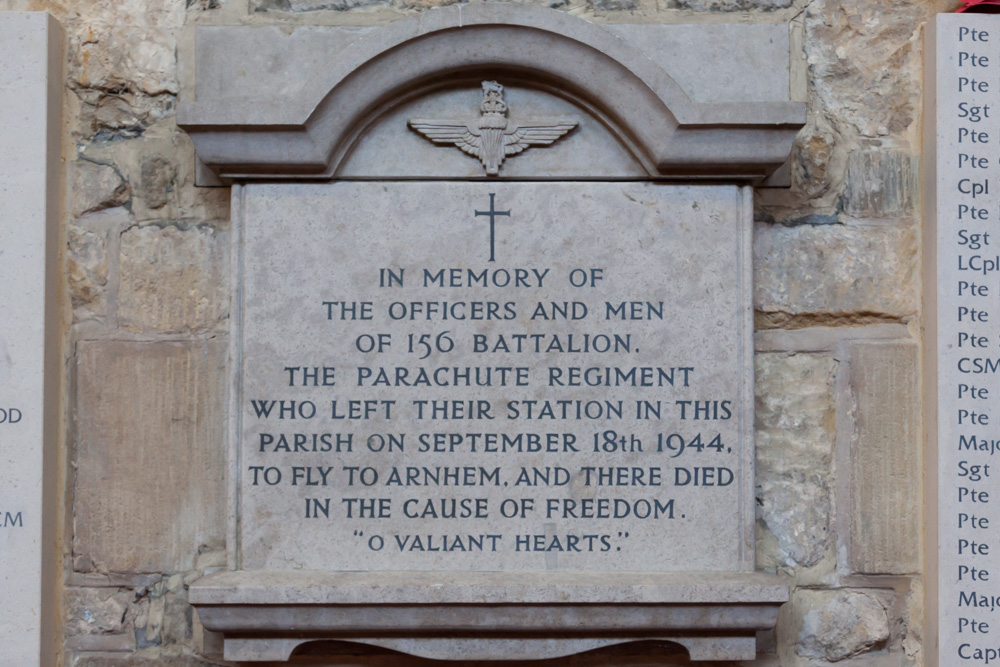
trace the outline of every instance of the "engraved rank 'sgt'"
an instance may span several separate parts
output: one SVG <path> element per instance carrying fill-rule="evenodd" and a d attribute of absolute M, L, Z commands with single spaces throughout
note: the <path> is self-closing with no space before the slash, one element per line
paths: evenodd
<path fill-rule="evenodd" d="M 436 144 L 452 144 L 469 154 L 479 158 L 488 175 L 496 176 L 506 156 L 517 154 L 532 146 L 543 146 L 551 144 L 575 128 L 579 122 L 577 118 L 557 118 L 517 124 L 511 124 L 506 117 L 508 106 L 503 98 L 503 86 L 495 81 L 482 81 L 483 100 L 480 106 L 481 116 L 476 126 L 460 121 L 421 119 L 410 119 L 408 125 Z"/>

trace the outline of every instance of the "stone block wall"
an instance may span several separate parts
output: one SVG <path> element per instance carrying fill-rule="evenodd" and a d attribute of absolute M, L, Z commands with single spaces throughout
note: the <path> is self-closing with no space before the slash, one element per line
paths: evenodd
<path fill-rule="evenodd" d="M 809 117 L 793 148 L 791 189 L 758 191 L 755 252 L 758 568 L 787 575 L 794 591 L 773 635 L 760 638 L 765 654 L 752 665 L 901 667 L 922 664 L 919 252 L 921 237 L 918 183 L 922 30 L 932 13 L 955 9 L 957 0 L 536 0 L 542 4 L 599 22 L 790 22 L 801 28 Z M 225 365 L 228 323 L 228 189 L 193 187 L 193 146 L 176 124 L 178 52 L 190 24 L 329 23 L 366 26 L 387 23 L 451 0 L 0 0 L 1 10 L 48 10 L 63 22 L 68 34 L 64 120 L 65 183 L 63 269 L 66 316 L 67 432 L 63 483 L 62 664 L 76 667 L 220 664 L 217 638 L 203 631 L 186 599 L 187 585 L 206 571 L 225 565 Z M 671 664 L 657 646 L 584 658 L 572 664 Z M 346 657 L 334 664 L 403 665 L 397 656 Z"/>

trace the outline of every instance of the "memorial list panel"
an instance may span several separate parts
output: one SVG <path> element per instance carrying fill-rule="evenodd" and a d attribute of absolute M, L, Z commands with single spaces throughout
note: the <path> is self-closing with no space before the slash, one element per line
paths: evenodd
<path fill-rule="evenodd" d="M 935 19 L 936 46 L 928 76 L 935 76 L 936 102 L 928 121 L 934 124 L 936 155 L 929 192 L 935 193 L 932 219 L 936 219 L 936 236 L 926 241 L 935 245 L 936 284 L 927 288 L 936 292 L 936 311 L 930 325 L 937 331 L 936 390 L 938 501 L 938 665 L 986 665 L 1000 661 L 1000 542 L 995 538 L 999 523 L 996 458 L 1000 449 L 995 408 L 1000 397 L 1000 357 L 999 353 L 1000 238 L 997 221 L 1000 216 L 1000 126 L 997 121 L 1000 86 L 1000 18 L 980 15 L 940 15 Z"/>
<path fill-rule="evenodd" d="M 736 186 L 667 186 L 648 183 L 367 183 L 247 185 L 236 189 L 236 323 L 234 339 L 233 464 L 238 470 L 238 536 L 242 569 L 397 570 L 586 570 L 731 571 L 752 567 L 752 371 L 749 278 L 749 236 L 744 193 Z"/>

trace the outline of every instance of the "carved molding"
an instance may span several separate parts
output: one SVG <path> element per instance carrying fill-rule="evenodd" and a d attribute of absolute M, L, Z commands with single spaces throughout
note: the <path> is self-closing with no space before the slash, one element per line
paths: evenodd
<path fill-rule="evenodd" d="M 554 10 L 503 3 L 482 3 L 441 8 L 367 32 L 340 51 L 332 62 L 313 63 L 310 70 L 296 74 L 307 82 L 298 97 L 276 90 L 258 90 L 251 99 L 218 96 L 206 86 L 198 87 L 198 99 L 179 104 L 178 123 L 192 135 L 199 160 L 224 182 L 290 178 L 337 178 L 339 169 L 360 137 L 388 110 L 456 80 L 484 74 L 515 84 L 543 89 L 568 98 L 614 132 L 652 178 L 708 178 L 759 183 L 786 162 L 795 133 L 805 123 L 805 104 L 786 100 L 698 103 L 648 56 L 605 28 Z M 213 40 L 239 39 L 237 31 L 260 30 L 248 28 L 199 28 L 197 40 L 206 57 L 195 59 L 196 76 L 209 78 L 213 68 L 225 67 L 225 47 L 212 48 Z M 275 32 L 272 47 L 279 51 L 289 45 Z M 316 91 L 326 91 L 317 102 Z"/>

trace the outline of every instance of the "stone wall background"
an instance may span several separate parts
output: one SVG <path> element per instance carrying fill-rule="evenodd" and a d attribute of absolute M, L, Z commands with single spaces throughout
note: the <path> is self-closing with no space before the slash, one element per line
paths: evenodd
<path fill-rule="evenodd" d="M 795 22 L 803 28 L 810 119 L 794 145 L 791 189 L 758 191 L 756 245 L 758 568 L 788 574 L 795 591 L 755 665 L 904 667 L 922 664 L 920 367 L 919 186 L 922 30 L 929 15 L 955 9 L 956 0 L 539 0 L 545 5 L 599 22 Z M 194 188 L 192 143 L 176 126 L 177 56 L 186 25 L 197 23 L 382 24 L 451 0 L 0 0 L 1 10 L 48 10 L 63 22 L 68 38 L 64 119 L 65 194 L 63 266 L 66 300 L 67 429 L 63 491 L 63 664 L 76 667 L 217 665 L 218 639 L 203 631 L 185 598 L 188 583 L 225 563 L 224 391 L 228 304 L 228 189 Z M 665 664 L 653 648 L 591 657 L 585 664 Z M 402 665 L 396 657 L 346 657 L 335 664 Z"/>

